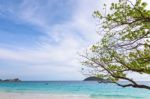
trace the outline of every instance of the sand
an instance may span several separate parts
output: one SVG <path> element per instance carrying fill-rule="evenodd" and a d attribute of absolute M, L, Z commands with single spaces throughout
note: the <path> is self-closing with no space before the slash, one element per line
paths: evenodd
<path fill-rule="evenodd" d="M 59 95 L 45 94 L 30 93 L 0 93 L 0 99 L 91 99 L 87 96 L 83 96 L 69 95 Z"/>

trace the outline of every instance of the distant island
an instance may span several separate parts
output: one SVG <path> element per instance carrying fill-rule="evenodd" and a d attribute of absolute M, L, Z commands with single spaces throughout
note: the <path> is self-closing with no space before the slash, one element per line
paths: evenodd
<path fill-rule="evenodd" d="M 14 78 L 16 79 L 6 79 L 4 80 L 0 79 L 0 82 L 18 82 L 22 81 L 18 78 Z"/>
<path fill-rule="evenodd" d="M 85 81 L 98 81 L 100 83 L 111 83 L 111 81 L 106 79 L 99 78 L 94 76 L 90 77 L 87 78 L 83 80 Z"/>

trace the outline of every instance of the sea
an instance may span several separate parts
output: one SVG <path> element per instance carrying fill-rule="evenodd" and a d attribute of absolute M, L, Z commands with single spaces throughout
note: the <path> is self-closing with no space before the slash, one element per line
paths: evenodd
<path fill-rule="evenodd" d="M 111 83 L 100 83 L 92 81 L 25 81 L 21 82 L 0 82 L 0 92 L 13 93 L 31 93 L 50 94 L 63 95 L 67 95 L 88 96 L 92 99 L 150 99 L 150 90 L 145 89 L 133 88 L 132 87 L 124 88 L 121 87 Z M 150 85 L 150 82 L 141 82 L 148 85 Z"/>

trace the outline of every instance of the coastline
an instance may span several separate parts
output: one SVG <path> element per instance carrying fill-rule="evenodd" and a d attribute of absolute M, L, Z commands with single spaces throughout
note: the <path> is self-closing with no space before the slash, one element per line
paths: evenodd
<path fill-rule="evenodd" d="M 90 97 L 86 96 L 72 95 L 66 95 L 52 94 L 46 94 L 32 93 L 13 93 L 7 92 L 9 93 L 5 92 L 0 92 L 0 97 L 3 99 L 92 99 Z"/>
<path fill-rule="evenodd" d="M 108 84 L 100 84 L 96 82 L 73 82 L 67 81 L 59 82 L 61 81 L 58 81 L 54 82 L 6 82 L 0 83 L 0 99 L 138 99 L 149 99 L 150 95 L 150 92 L 146 90 L 137 89 L 131 88 L 123 88 L 110 83 Z M 144 84 L 148 84 L 150 83 L 146 83 Z"/>

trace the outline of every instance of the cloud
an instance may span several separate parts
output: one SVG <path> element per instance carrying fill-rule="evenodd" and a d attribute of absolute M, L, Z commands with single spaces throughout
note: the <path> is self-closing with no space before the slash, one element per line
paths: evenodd
<path fill-rule="evenodd" d="M 54 51 L 55 53 L 55 57 L 60 56 L 58 57 L 63 57 L 65 56 L 63 53 L 65 52 L 62 50 L 66 50 L 68 54 L 70 53 L 74 53 L 81 48 L 83 48 L 89 44 L 92 39 L 94 40 L 97 39 L 97 35 L 95 33 L 95 26 L 91 19 L 92 12 L 95 8 L 92 11 L 90 6 L 89 8 L 89 5 L 91 5 L 91 2 L 85 4 L 85 1 L 79 2 L 78 0 L 78 8 L 73 14 L 71 20 L 65 22 L 61 24 L 57 24 L 51 25 L 52 24 L 48 23 L 49 19 L 46 18 L 46 13 L 41 13 L 37 11 L 41 8 L 43 8 L 38 4 L 41 4 L 36 2 L 32 3 L 27 0 L 25 1 L 24 1 L 20 7 L 21 9 L 17 12 L 16 12 L 18 16 L 17 17 L 24 22 L 28 22 L 28 24 L 32 24 L 34 25 L 44 33 L 47 35 L 42 37 L 41 37 L 39 41 L 37 41 L 37 45 L 35 50 L 30 50 L 30 48 L 25 50 L 21 50 L 13 51 L 15 50 L 1 48 L 0 50 L 2 58 L 8 58 L 21 61 L 27 61 L 33 59 L 34 62 L 33 56 L 34 57 L 35 55 L 35 60 L 37 59 L 41 60 L 43 59 L 44 60 L 49 59 L 49 58 L 54 56 Z M 92 7 L 94 6 L 94 2 L 92 5 Z M 88 8 L 86 12 L 85 11 L 86 8 Z M 84 12 L 86 14 L 81 14 Z M 52 52 L 51 54 L 46 54 L 49 53 Z M 97 2 L 95 3 L 96 5 L 97 3 Z M 54 44 L 55 42 L 56 44 L 56 45 Z M 86 17 L 89 16 L 91 17 Z"/>
<path fill-rule="evenodd" d="M 47 74 L 51 75 L 49 79 L 55 79 L 51 76 L 58 74 L 58 79 L 80 79 L 83 77 L 80 71 L 81 70 L 81 66 L 78 60 L 76 59 L 79 57 L 77 53 L 88 46 L 92 43 L 97 41 L 98 39 L 97 35 L 95 32 L 95 24 L 92 18 L 92 13 L 99 4 L 96 0 L 94 2 L 90 1 L 88 2 L 84 0 L 82 1 L 78 0 L 75 4 L 76 4 L 76 8 L 71 8 L 70 12 L 68 12 L 72 14 L 70 16 L 66 16 L 69 20 L 63 19 L 62 23 L 56 19 L 53 21 L 57 21 L 53 23 L 52 20 L 54 17 L 60 15 L 56 13 L 53 17 L 53 12 L 54 11 L 51 10 L 55 8 L 50 8 L 49 9 L 51 1 L 47 1 L 47 4 L 41 4 L 41 2 L 36 2 L 28 0 L 25 0 L 16 8 L 11 7 L 11 14 L 13 15 L 10 19 L 14 21 L 19 24 L 29 24 L 33 26 L 43 34 L 44 35 L 40 36 L 38 41 L 34 41 L 36 42 L 36 47 L 32 48 L 25 48 L 19 49 L 17 46 L 14 51 L 10 48 L 5 48 L 1 47 L 0 50 L 0 59 L 9 61 L 11 64 L 7 64 L 10 65 L 12 64 L 17 66 L 16 68 L 25 68 L 24 64 L 25 65 L 31 66 L 30 67 L 30 71 L 27 72 L 29 73 L 24 73 L 23 75 L 31 74 L 29 75 L 31 76 L 36 75 L 40 76 L 34 71 L 36 70 L 39 74 L 43 75 L 43 76 Z M 70 4 L 67 3 L 67 5 L 73 5 L 71 0 L 70 0 Z M 49 15 L 49 11 L 52 11 L 50 14 Z M 23 66 L 18 67 L 22 64 Z M 16 72 L 12 70 L 13 73 Z M 22 75 L 23 74 L 18 74 L 18 75 Z M 21 69 L 19 70 L 23 72 Z M 62 9 L 57 9 L 60 10 Z"/>

